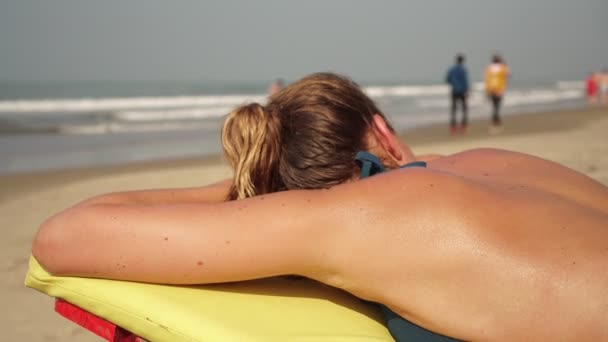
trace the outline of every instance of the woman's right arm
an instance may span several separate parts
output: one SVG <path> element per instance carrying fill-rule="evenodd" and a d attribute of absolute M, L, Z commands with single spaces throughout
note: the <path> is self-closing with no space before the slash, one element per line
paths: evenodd
<path fill-rule="evenodd" d="M 200 187 L 184 188 L 175 188 L 148 190 L 143 190 L 120 192 L 110 193 L 97 196 L 82 202 L 78 205 L 105 204 L 136 204 L 147 205 L 189 203 L 215 203 L 225 201 L 232 183 L 232 179 L 227 179 L 212 184 Z"/>

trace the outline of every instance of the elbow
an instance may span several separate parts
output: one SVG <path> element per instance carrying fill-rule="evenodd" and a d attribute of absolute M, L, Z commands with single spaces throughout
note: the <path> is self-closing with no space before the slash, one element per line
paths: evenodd
<path fill-rule="evenodd" d="M 32 245 L 32 254 L 44 269 L 50 273 L 56 275 L 61 275 L 65 265 L 62 264 L 61 252 L 64 250 L 66 239 L 62 231 L 61 218 L 62 214 L 58 214 L 44 221 L 41 225 Z"/>
<path fill-rule="evenodd" d="M 57 276 L 89 276 L 91 264 L 99 261 L 98 254 L 94 251 L 105 250 L 99 241 L 107 239 L 108 221 L 104 218 L 108 217 L 108 206 L 96 204 L 80 204 L 51 217 L 42 223 L 32 245 L 32 254 L 46 271 Z"/>
<path fill-rule="evenodd" d="M 55 276 L 68 275 L 72 270 L 75 259 L 79 253 L 78 248 L 75 248 L 78 243 L 77 238 L 80 234 L 78 232 L 78 223 L 79 210 L 72 208 L 51 217 L 44 221 L 41 225 L 32 245 L 32 254 L 44 269 Z"/>

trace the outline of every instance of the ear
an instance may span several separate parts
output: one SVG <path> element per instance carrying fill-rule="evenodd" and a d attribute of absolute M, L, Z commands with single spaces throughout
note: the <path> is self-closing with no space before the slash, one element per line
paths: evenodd
<path fill-rule="evenodd" d="M 406 162 L 406 154 L 401 143 L 392 130 L 388 126 L 386 122 L 382 116 L 377 114 L 373 116 L 373 132 L 377 140 L 381 146 L 385 151 L 388 157 L 392 158 L 397 164 L 401 165 Z"/>

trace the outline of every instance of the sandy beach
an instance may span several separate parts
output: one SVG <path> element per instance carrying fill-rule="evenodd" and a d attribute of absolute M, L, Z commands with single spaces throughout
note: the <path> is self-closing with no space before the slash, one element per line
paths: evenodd
<path fill-rule="evenodd" d="M 101 193 L 113 191 L 149 188 L 182 187 L 202 185 L 228 177 L 231 173 L 219 157 L 200 159 L 146 163 L 122 166 L 32 173 L 0 176 L 0 224 L 4 235 L 0 249 L 3 278 L 0 282 L 0 297 L 3 304 L 0 319 L 0 327 L 3 333 L 1 340 L 12 341 L 100 341 L 96 337 L 54 313 L 51 298 L 23 286 L 31 243 L 40 223 L 50 215 L 85 198 Z M 587 175 L 608 186 L 608 107 L 599 107 L 559 112 L 524 114 L 507 117 L 504 130 L 500 135 L 488 135 L 488 121 L 476 121 L 471 123 L 468 134 L 463 136 L 450 136 L 446 125 L 439 125 L 403 132 L 404 138 L 418 154 L 436 153 L 449 154 L 473 148 L 484 147 L 502 148 L 531 154 L 557 162 Z"/>

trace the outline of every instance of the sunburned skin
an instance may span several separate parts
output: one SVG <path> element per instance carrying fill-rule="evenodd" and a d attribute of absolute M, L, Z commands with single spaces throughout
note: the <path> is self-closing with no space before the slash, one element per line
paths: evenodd
<path fill-rule="evenodd" d="M 289 274 L 302 275 L 348 291 L 361 298 L 383 303 L 405 318 L 435 332 L 465 340 L 607 340 L 608 334 L 608 189 L 594 180 L 557 164 L 528 155 L 492 149 L 478 149 L 428 161 L 428 168 L 399 169 L 358 181 L 349 182 L 324 191 L 288 191 L 229 202 L 221 202 L 222 191 L 212 187 L 217 199 L 199 202 L 189 191 L 183 203 L 165 202 L 161 192 L 147 203 L 144 197 L 132 193 L 106 195 L 86 201 L 57 215 L 44 223 L 34 244 L 33 253 L 47 270 L 58 275 L 73 275 L 176 284 L 211 283 Z"/>
<path fill-rule="evenodd" d="M 608 337 L 608 231 L 608 190 L 596 182 L 561 166 L 530 156 L 498 150 L 476 150 L 430 161 L 427 169 L 396 170 L 361 183 L 373 188 L 374 195 L 363 215 L 358 202 L 343 219 L 350 223 L 342 225 L 340 240 L 348 239 L 348 243 L 336 244 L 338 273 L 334 284 L 363 298 L 385 303 L 398 314 L 431 330 L 466 340 L 525 339 L 599 339 Z M 352 187 L 352 196 L 343 193 L 344 198 L 354 197 L 360 189 Z"/>

